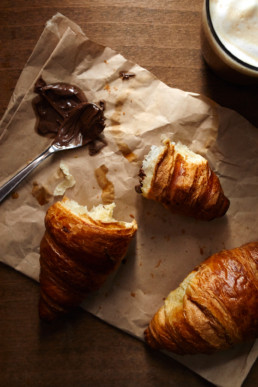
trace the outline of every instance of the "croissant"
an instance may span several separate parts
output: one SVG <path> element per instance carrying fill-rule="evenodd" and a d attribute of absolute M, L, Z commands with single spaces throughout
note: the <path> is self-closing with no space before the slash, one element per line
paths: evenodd
<path fill-rule="evenodd" d="M 231 250 L 225 250 L 213 255 L 190 273 L 178 287 L 168 295 L 163 305 L 154 316 L 145 332 L 145 340 L 152 347 L 158 349 L 164 349 L 179 354 L 210 353 L 219 350 L 226 349 L 239 342 L 258 337 L 258 242 L 253 242 Z"/>
<path fill-rule="evenodd" d="M 229 208 L 229 201 L 224 194 L 219 179 L 211 169 L 207 161 L 201 156 L 193 152 L 184 145 L 180 144 L 175 144 L 166 139 L 163 145 L 159 146 L 152 146 L 150 151 L 143 161 L 139 174 L 140 180 L 140 184 L 136 189 L 137 192 L 142 194 L 145 198 L 151 199 L 161 203 L 165 207 L 176 213 L 192 217 L 203 220 L 211 220 L 217 217 L 223 216 Z"/>
<path fill-rule="evenodd" d="M 115 204 L 95 206 L 90 212 L 85 206 L 80 206 L 77 202 L 65 198 L 61 201 L 57 202 L 48 209 L 45 218 L 45 224 L 46 230 L 40 245 L 40 289 L 39 314 L 42 319 L 49 321 L 53 320 L 60 314 L 67 313 L 72 309 L 80 304 L 87 294 L 100 288 L 104 283 L 109 275 L 116 270 L 127 252 L 129 244 L 137 229 L 137 225 L 135 219 L 130 223 L 117 221 L 112 217 Z"/>

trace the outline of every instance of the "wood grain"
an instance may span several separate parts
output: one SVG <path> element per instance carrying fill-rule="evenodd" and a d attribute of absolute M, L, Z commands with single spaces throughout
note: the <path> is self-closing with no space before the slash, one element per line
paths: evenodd
<path fill-rule="evenodd" d="M 233 85 L 221 80 L 208 69 L 202 58 L 200 47 L 200 21 L 202 0 L 104 0 L 40 0 L 1 0 L 0 7 L 0 116 L 4 113 L 19 76 L 46 23 L 56 12 L 60 12 L 79 24 L 92 40 L 110 47 L 149 70 L 170 86 L 206 95 L 222 105 L 238 111 L 258 127 L 258 110 L 256 106 L 258 91 L 256 87 L 242 87 Z M 78 309 L 76 313 L 53 325 L 42 324 L 38 318 L 38 285 L 24 276 L 1 264 L 0 269 L 0 386 L 91 386 L 95 385 L 116 386 L 210 386 L 210 384 L 176 362 L 148 348 L 144 344 Z M 258 380 L 258 368 L 256 363 L 245 382 L 244 387 L 255 386 Z"/>

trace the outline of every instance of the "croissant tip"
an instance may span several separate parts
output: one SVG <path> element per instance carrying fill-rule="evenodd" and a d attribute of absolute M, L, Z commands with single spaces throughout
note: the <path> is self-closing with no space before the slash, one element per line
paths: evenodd
<path fill-rule="evenodd" d="M 40 319 L 46 322 L 50 322 L 57 319 L 58 315 L 58 313 L 52 310 L 44 300 L 41 296 L 40 298 L 39 303 L 39 315 Z"/>
<path fill-rule="evenodd" d="M 149 346 L 150 347 L 154 349 L 158 349 L 159 347 L 155 341 L 150 331 L 150 327 L 149 326 L 145 329 L 144 334 L 144 339 L 145 341 Z"/>
<path fill-rule="evenodd" d="M 147 341 L 148 331 L 147 333 L 148 329 L 147 327 L 144 331 L 144 340 Z"/>

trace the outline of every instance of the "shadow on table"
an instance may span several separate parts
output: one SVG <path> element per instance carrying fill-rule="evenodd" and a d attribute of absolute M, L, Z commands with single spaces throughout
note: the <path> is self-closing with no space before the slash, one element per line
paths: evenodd
<path fill-rule="evenodd" d="M 232 109 L 238 112 L 248 120 L 255 126 L 258 127 L 258 110 L 256 106 L 258 98 L 258 86 L 252 85 L 248 86 L 242 85 L 237 85 L 224 80 L 218 77 L 207 65 L 203 60 L 203 94 L 209 97 L 222 106 Z"/>

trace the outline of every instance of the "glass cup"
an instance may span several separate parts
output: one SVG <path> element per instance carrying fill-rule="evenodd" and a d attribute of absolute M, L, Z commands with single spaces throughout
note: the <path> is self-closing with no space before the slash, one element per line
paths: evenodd
<path fill-rule="evenodd" d="M 258 0 L 205 0 L 203 5 L 201 29 L 201 44 L 203 56 L 208 65 L 222 78 L 234 83 L 243 84 L 258 84 Z"/>

